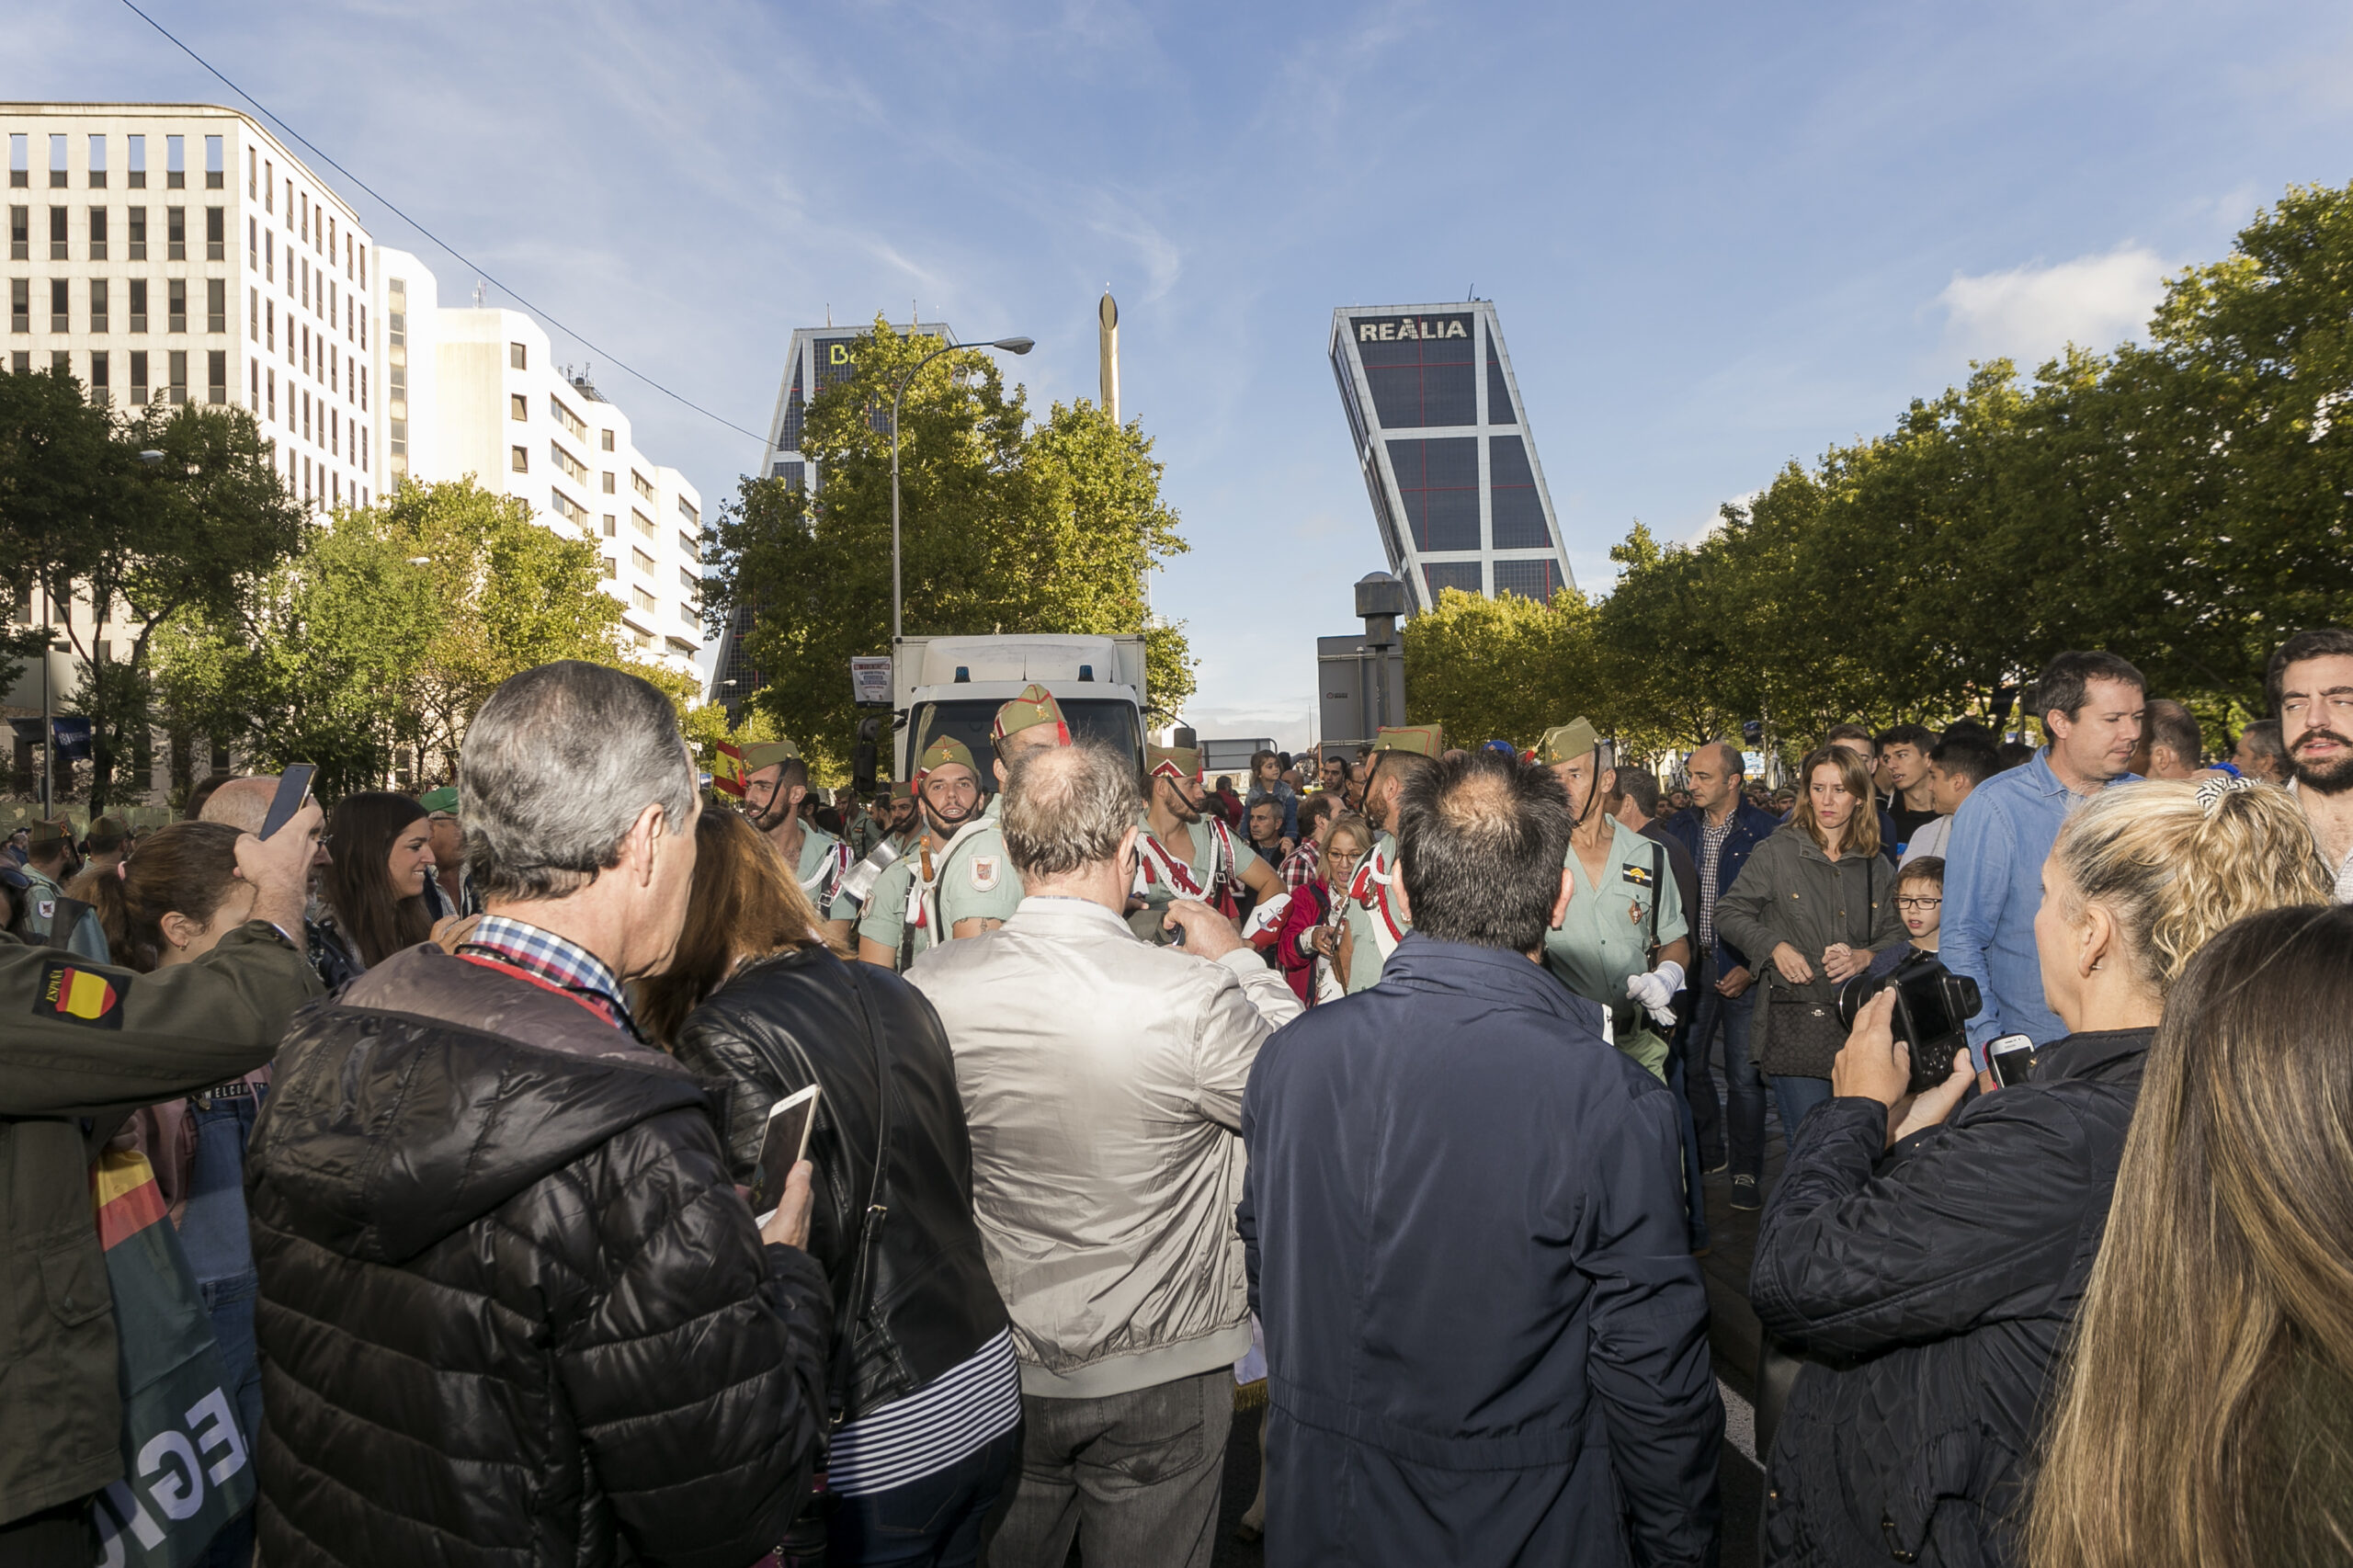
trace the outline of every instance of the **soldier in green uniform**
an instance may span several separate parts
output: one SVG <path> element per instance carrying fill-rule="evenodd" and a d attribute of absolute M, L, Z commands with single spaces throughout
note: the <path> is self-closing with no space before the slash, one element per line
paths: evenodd
<path fill-rule="evenodd" d="M 1200 900 L 1233 918 L 1245 892 L 1264 903 L 1286 892 L 1279 876 L 1211 811 L 1201 785 L 1202 757 L 1199 748 L 1147 746 L 1146 809 L 1142 823 L 1147 833 L 1139 846 L 1139 892 L 1149 908 L 1161 909 L 1178 899 Z"/>
<path fill-rule="evenodd" d="M 49 942 L 65 882 L 78 870 L 70 821 L 36 821 L 31 826 L 25 874 L 28 883 L 25 926 L 37 944 Z M 73 953 L 99 963 L 109 962 L 108 946 L 94 910 L 84 903 L 66 947 Z"/>
<path fill-rule="evenodd" d="M 843 894 L 842 885 L 855 863 L 847 846 L 808 819 L 809 787 L 806 763 L 793 742 L 782 740 L 746 744 L 742 751 L 746 776 L 744 801 L 745 814 L 777 847 L 810 901 L 828 941 L 847 944 L 858 912 L 857 903 Z"/>
<path fill-rule="evenodd" d="M 859 959 L 903 971 L 919 954 L 950 937 L 978 935 L 983 921 L 1006 919 L 1019 902 L 1018 886 L 1003 857 L 1001 838 L 989 865 L 972 852 L 983 833 L 995 834 L 995 823 L 983 815 L 979 770 L 968 747 L 953 737 L 941 736 L 928 744 L 920 760 L 915 790 L 923 829 L 901 859 L 881 872 L 865 903 L 858 927 Z M 958 898 L 943 909 L 942 890 L 952 882 L 958 887 Z"/>
<path fill-rule="evenodd" d="M 0 1369 L 0 1563 L 93 1561 L 83 1499 L 124 1477 L 117 1335 L 99 1230 L 93 1221 L 91 1161 L 136 1108 L 233 1083 L 272 1058 L 294 1010 L 322 989 L 300 949 L 306 882 L 322 815 L 310 805 L 267 844 L 246 836 L 237 843 L 239 876 L 255 889 L 252 918 L 197 960 L 142 974 L 85 963 L 57 950 L 0 943 L 0 1324 L 10 1325 Z"/>
<path fill-rule="evenodd" d="M 1396 858 L 1396 800 L 1408 778 L 1432 766 L 1445 749 L 1441 725 L 1382 726 L 1370 756 L 1363 796 L 1365 816 L 1378 833 L 1377 842 L 1359 865 L 1347 890 L 1345 924 L 1338 949 L 1338 964 L 1347 975 L 1347 989 L 1351 994 L 1377 983 L 1387 957 L 1410 928 L 1410 921 L 1395 903 L 1392 887 Z"/>
<path fill-rule="evenodd" d="M 1544 963 L 1569 989 L 1610 1011 L 1613 1040 L 1620 1049 L 1664 1081 L 1674 995 L 1682 989 L 1690 949 L 1687 920 L 1662 846 L 1625 825 L 1608 808 L 1617 785 L 1613 749 L 1583 717 L 1547 731 L 1537 747 L 1538 761 L 1551 767 L 1563 786 L 1575 824 L 1564 861 L 1574 887 L 1560 925 L 1547 932 Z"/>

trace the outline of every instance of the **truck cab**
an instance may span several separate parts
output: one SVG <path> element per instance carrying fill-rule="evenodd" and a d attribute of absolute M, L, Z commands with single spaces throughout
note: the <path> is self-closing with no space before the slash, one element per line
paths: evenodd
<path fill-rule="evenodd" d="M 1089 740 L 1119 751 L 1141 774 L 1143 751 L 1144 646 L 1142 635 L 1016 634 L 987 636 L 902 637 L 893 655 L 892 778 L 906 779 L 929 743 L 945 733 L 968 745 L 978 766 L 983 793 L 996 790 L 990 733 L 997 709 L 1034 681 L 1056 698 L 1075 740 Z"/>

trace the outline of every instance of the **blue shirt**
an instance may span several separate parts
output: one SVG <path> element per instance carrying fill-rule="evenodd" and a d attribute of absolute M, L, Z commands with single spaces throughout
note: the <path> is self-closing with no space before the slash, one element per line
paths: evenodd
<path fill-rule="evenodd" d="M 2061 1039 L 2070 1032 L 2045 1004 L 2033 927 L 2042 897 L 2041 869 L 2067 816 L 2088 798 L 2070 790 L 2049 766 L 2047 746 L 2026 764 L 1996 775 L 1973 790 L 1955 814 L 1948 844 L 1939 956 L 1949 971 L 1976 982 L 1984 1005 L 1968 1025 L 1968 1039 L 1982 1070 L 1985 1043 L 2004 1034 L 2023 1033 L 2039 1045 Z M 2141 780 L 2127 773 L 2109 781 L 2108 788 Z"/>

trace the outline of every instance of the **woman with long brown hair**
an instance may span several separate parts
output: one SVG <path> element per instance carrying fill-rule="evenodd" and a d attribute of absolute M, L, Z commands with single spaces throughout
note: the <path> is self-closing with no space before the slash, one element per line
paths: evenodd
<path fill-rule="evenodd" d="M 2353 907 L 2277 910 L 2239 922 L 2211 941 L 2184 973 L 2153 1043 L 2098 1259 L 2093 1269 L 2034 1495 L 2028 1555 L 2037 1568 L 2194 1568 L 2224 1563 L 2306 1568 L 2353 1562 Z"/>
<path fill-rule="evenodd" d="M 424 897 L 424 883 L 435 871 L 428 813 L 415 799 L 392 793 L 368 791 L 345 796 L 331 812 L 325 842 L 332 860 L 322 880 L 330 914 L 318 923 L 322 933 L 353 960 L 352 973 L 380 963 L 394 952 L 427 940 L 433 923 Z"/>
<path fill-rule="evenodd" d="M 972 1205 L 970 1140 L 948 1040 L 928 1001 L 897 973 L 841 957 L 818 936 L 815 913 L 772 842 L 736 812 L 709 810 L 697 824 L 697 858 L 685 925 L 668 969 L 638 987 L 636 1016 L 678 1059 L 719 1085 L 725 1142 L 736 1180 L 749 1182 L 771 1106 L 813 1083 L 821 1095 L 807 1154 L 815 1168 L 808 1250 L 826 1269 L 835 1310 L 828 1494 L 795 1526 L 796 1547 L 805 1528 L 834 1563 L 925 1562 L 948 1568 L 978 1562 L 982 1521 L 1017 1477 L 1020 1389 L 1006 1314 L 989 1273 Z"/>
<path fill-rule="evenodd" d="M 2069 1034 L 2035 1049 L 2028 1077 L 1961 1104 L 1976 1080 L 1967 1051 L 1954 1052 L 1942 1085 L 1914 1096 L 1908 1047 L 1896 1040 L 1889 994 L 1868 1003 L 1833 1067 L 1835 1096 L 1805 1122 L 1759 1230 L 1749 1294 L 1765 1332 L 1807 1354 L 1768 1453 L 1763 1561 L 1774 1564 L 1893 1561 L 1929 1563 L 2016 1562 L 2052 1369 L 2091 1276 L 2152 1041 L 2196 952 L 2234 920 L 2286 905 L 2325 903 L 2331 885 L 2301 809 L 2286 792 L 2221 780 L 2121 785 L 2093 796 L 2067 819 L 2045 864 L 2035 935 L 2042 992 Z M 2135 1342 L 2137 1355 L 2181 1358 L 2184 1337 L 2211 1325 L 2170 1316 L 2177 1301 L 2153 1298 L 2146 1308 L 2165 1328 Z M 2165 1443 L 2164 1432 L 2116 1432 L 2119 1443 Z"/>
<path fill-rule="evenodd" d="M 1734 884 L 1716 902 L 1715 927 L 1729 942 L 1762 960 L 1755 966 L 1764 987 L 1752 1032 L 1752 1057 L 1769 1081 L 1786 1140 L 1793 1140 L 1809 1111 L 1830 1097 L 1830 1065 L 1846 1036 L 1836 1018 L 1837 988 L 1868 970 L 1876 954 L 1906 939 L 1895 908 L 1896 869 L 1884 855 L 1869 766 L 1853 750 L 1832 744 L 1808 754 L 1795 775 L 1802 790 L 1790 821 L 1752 852 Z M 1759 1207 L 1756 1178 L 1735 1174 L 1732 1203 L 1736 1210 Z"/>

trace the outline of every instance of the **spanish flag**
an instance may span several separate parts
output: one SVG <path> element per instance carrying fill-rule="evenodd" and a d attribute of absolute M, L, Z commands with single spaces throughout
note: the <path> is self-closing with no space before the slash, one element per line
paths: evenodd
<path fill-rule="evenodd" d="M 740 748 L 731 743 L 722 742 L 717 744 L 711 769 L 711 780 L 715 789 L 740 800 L 745 794 L 747 776 Z"/>

